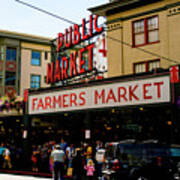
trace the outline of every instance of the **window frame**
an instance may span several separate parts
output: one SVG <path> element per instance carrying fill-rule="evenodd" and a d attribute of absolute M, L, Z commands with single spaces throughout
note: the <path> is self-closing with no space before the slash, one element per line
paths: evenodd
<path fill-rule="evenodd" d="M 9 71 L 7 71 L 5 72 L 5 86 L 16 86 L 16 72 L 9 72 Z M 7 81 L 7 79 L 9 78 L 11 80 Z M 11 79 L 12 77 L 14 77 L 14 79 Z M 8 77 L 8 73 L 10 76 Z M 11 82 L 15 82 L 11 84 Z M 7 82 L 10 82 L 10 83 L 7 83 Z M 12 75 L 14 75 L 12 76 Z M 7 77 L 8 77 L 8 78 Z"/>
<path fill-rule="evenodd" d="M 30 77 L 30 88 L 35 89 L 36 88 L 40 88 L 41 86 L 41 75 L 37 74 L 31 74 Z M 31 85 L 33 81 L 32 80 L 33 75 L 34 76 L 39 76 L 39 87 L 32 87 Z"/>
<path fill-rule="evenodd" d="M 132 46 L 133 48 L 142 46 L 152 44 L 159 43 L 160 41 L 160 40 L 158 37 L 159 40 L 153 42 L 149 42 L 148 36 L 149 34 L 149 32 L 153 31 L 158 30 L 159 33 L 159 16 L 157 15 L 153 15 L 155 16 L 152 16 L 140 19 L 137 20 L 132 22 Z M 142 44 L 136 45 L 135 42 L 135 38 L 136 34 L 137 34 L 139 33 L 135 33 L 135 31 L 134 24 L 143 20 L 144 22 L 144 43 Z M 152 18 L 156 18 L 157 17 L 158 28 L 152 30 L 148 30 L 148 20 Z M 159 38 L 159 35 L 158 36 Z"/>
<path fill-rule="evenodd" d="M 6 53 L 5 51 L 6 59 L 4 60 L 8 61 L 11 61 L 16 62 L 17 60 L 17 47 L 10 46 L 6 46 Z M 7 54 L 9 48 L 10 51 L 15 50 L 15 59 L 10 59 L 12 58 L 8 59 L 7 58 Z M 12 52 L 10 52 L 10 57 L 12 57 Z"/>
<path fill-rule="evenodd" d="M 46 51 L 44 53 L 44 59 L 47 60 L 48 60 L 48 57 L 49 53 L 50 52 Z"/>
<path fill-rule="evenodd" d="M 137 74 L 135 70 L 135 67 L 136 65 L 145 64 L 145 72 L 138 72 L 141 73 L 145 73 L 150 72 L 149 69 L 149 64 L 155 62 L 159 62 L 159 66 L 161 62 L 160 59 L 153 59 L 155 60 L 143 61 L 135 63 L 133 63 L 133 74 Z"/>
<path fill-rule="evenodd" d="M 36 50 L 34 49 L 32 50 L 31 51 L 31 65 L 34 66 L 39 66 L 37 67 L 41 66 L 42 62 L 41 64 L 42 58 L 42 52 L 40 50 Z M 32 61 L 32 56 L 33 52 L 37 52 L 40 53 L 40 57 L 39 64 L 33 64 Z"/>

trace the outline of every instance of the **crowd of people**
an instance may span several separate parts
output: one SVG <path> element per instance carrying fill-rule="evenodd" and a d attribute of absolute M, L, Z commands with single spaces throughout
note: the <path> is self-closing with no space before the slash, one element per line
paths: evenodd
<path fill-rule="evenodd" d="M 42 174 L 52 175 L 54 180 L 64 179 L 81 180 L 98 180 L 96 179 L 104 180 L 107 175 L 105 172 L 109 168 L 115 172 L 112 176 L 117 180 L 119 176 L 134 179 L 138 179 L 135 177 L 147 172 L 146 176 L 152 176 L 154 171 L 157 177 L 165 175 L 164 176 L 169 178 L 172 174 L 167 174 L 170 172 L 169 169 L 172 169 L 173 174 L 176 171 L 173 161 L 172 162 L 165 158 L 165 156 L 163 160 L 161 157 L 154 157 L 151 162 L 144 159 L 139 158 L 134 155 L 130 153 L 126 153 L 122 150 L 116 148 L 114 149 L 113 145 L 106 143 L 106 146 L 102 141 L 97 141 L 93 143 L 89 141 L 83 142 L 76 144 L 71 143 L 73 142 L 66 142 L 64 138 L 62 138 L 57 141 L 50 141 L 40 145 L 33 145 L 29 147 L 29 152 L 23 150 L 23 146 L 19 146 L 7 143 L 0 143 L 0 169 L 9 169 L 21 171 L 30 171 L 35 174 Z M 109 164 L 106 162 L 111 162 L 109 158 L 114 157 L 115 149 L 117 150 L 116 159 L 113 160 L 113 163 Z M 171 162 L 170 164 L 167 162 Z"/>
<path fill-rule="evenodd" d="M 67 143 L 62 137 L 59 142 L 53 141 L 47 142 L 41 145 L 32 145 L 30 156 L 28 159 L 26 154 L 24 157 L 23 149 L 21 148 L 14 147 L 8 144 L 2 143 L 0 147 L 0 169 L 16 169 L 20 170 L 23 169 L 25 163 L 27 164 L 29 163 L 30 170 L 35 173 L 43 172 L 46 173 L 52 173 L 54 180 L 58 179 L 58 176 L 67 177 L 71 178 L 75 180 L 80 180 L 86 177 L 86 179 L 97 179 L 102 177 L 102 167 L 104 163 L 105 159 L 105 151 L 103 143 L 100 141 L 96 141 L 96 143 L 85 142 L 78 145 L 71 143 Z"/>
<path fill-rule="evenodd" d="M 54 176 L 54 180 L 58 180 L 58 175 L 63 176 L 61 177 L 67 176 L 71 177 L 76 180 L 80 180 L 85 178 L 90 180 L 99 178 L 100 180 L 102 177 L 102 167 L 104 163 L 105 159 L 105 150 L 102 142 L 98 141 L 94 144 L 87 143 L 83 143 L 79 146 L 75 146 L 73 143 L 68 144 L 63 140 L 65 139 L 61 139 L 61 141 L 59 144 L 57 143 L 53 146 L 49 155 L 49 163 L 50 171 L 52 171 Z"/>

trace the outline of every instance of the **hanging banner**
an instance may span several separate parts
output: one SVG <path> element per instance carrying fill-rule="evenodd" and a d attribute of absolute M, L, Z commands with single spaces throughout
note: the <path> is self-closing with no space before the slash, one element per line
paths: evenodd
<path fill-rule="evenodd" d="M 131 81 L 125 82 L 115 82 L 98 85 L 87 87 L 76 88 L 72 89 L 47 92 L 46 93 L 42 92 L 39 94 L 29 95 L 28 108 L 28 113 L 31 114 L 52 113 L 57 112 L 78 110 L 98 108 L 111 107 L 127 106 L 128 105 L 132 106 L 137 105 L 157 103 L 161 103 L 170 102 L 170 80 L 169 76 L 162 76 L 164 77 L 159 77 L 140 80 Z"/>

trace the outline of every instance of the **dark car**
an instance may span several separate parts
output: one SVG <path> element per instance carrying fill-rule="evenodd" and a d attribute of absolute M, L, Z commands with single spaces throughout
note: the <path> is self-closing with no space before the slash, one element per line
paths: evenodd
<path fill-rule="evenodd" d="M 125 143 L 117 142 L 115 143 L 107 143 L 106 146 L 106 159 L 108 159 L 109 166 L 107 166 L 111 169 L 114 169 L 114 161 L 115 159 L 118 163 L 115 165 L 119 168 L 115 168 L 114 179 L 118 179 L 118 177 L 122 179 L 129 180 L 147 179 L 148 180 L 157 180 L 161 179 L 165 180 L 169 180 L 173 179 L 173 164 L 170 160 L 172 156 L 170 152 L 170 148 L 168 146 L 152 142 L 144 143 L 135 143 L 137 142 Z"/>

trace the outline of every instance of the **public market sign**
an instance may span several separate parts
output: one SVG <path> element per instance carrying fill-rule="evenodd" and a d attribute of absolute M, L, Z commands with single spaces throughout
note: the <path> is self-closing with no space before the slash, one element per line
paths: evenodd
<path fill-rule="evenodd" d="M 87 73 L 93 71 L 93 50 L 95 46 L 95 43 L 87 44 L 86 42 L 86 46 L 82 47 L 77 51 L 72 49 L 69 57 L 65 56 L 61 57 L 61 60 L 57 58 L 56 63 L 52 62 L 47 65 L 47 71 L 46 82 L 47 84 L 65 80 L 69 78 Z M 103 31 L 103 26 L 100 27 L 96 24 L 98 24 L 98 16 L 96 15 L 97 16 L 90 15 L 89 18 L 89 22 L 84 19 L 82 21 L 82 25 L 80 26 L 76 24 L 73 25 L 68 28 L 70 29 L 66 29 L 64 33 L 58 33 L 57 42 L 57 54 L 72 47 L 90 39 L 96 35 L 102 33 Z M 85 54 L 88 54 L 88 58 L 85 58 Z M 84 68 L 86 64 L 88 64 L 88 68 Z"/>
<path fill-rule="evenodd" d="M 63 90 L 47 92 L 45 93 L 43 92 L 39 94 L 34 94 L 29 95 L 28 108 L 28 114 L 35 114 L 50 113 L 68 111 L 80 110 L 89 109 L 109 107 L 117 107 L 131 105 L 137 105 L 159 103 L 165 103 L 170 102 L 170 81 L 169 76 L 162 76 L 164 77 L 159 77 L 140 80 L 124 82 L 115 82 L 107 84 L 108 83 L 101 85 L 97 85 L 89 87 L 76 88 L 69 90 Z"/>

